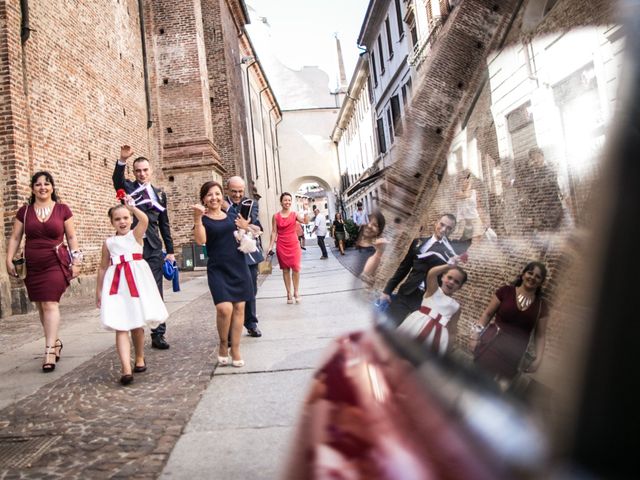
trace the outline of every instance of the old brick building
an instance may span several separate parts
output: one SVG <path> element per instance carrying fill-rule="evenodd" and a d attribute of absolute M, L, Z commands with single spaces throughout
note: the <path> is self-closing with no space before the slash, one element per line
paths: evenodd
<path fill-rule="evenodd" d="M 84 274 L 93 275 L 103 239 L 112 233 L 105 211 L 115 200 L 110 176 L 121 144 L 131 144 L 137 154 L 149 157 L 155 170 L 155 183 L 166 190 L 170 201 L 169 210 L 177 252 L 191 240 L 191 204 L 197 200 L 198 187 L 205 181 L 240 175 L 251 181 L 256 173 L 245 169 L 251 157 L 246 104 L 241 57 L 251 53 L 244 29 L 248 19 L 243 0 L 110 0 L 102 2 L 73 2 L 58 0 L 1 0 L 0 7 L 0 177 L 1 210 L 4 220 L 0 249 L 3 256 L 14 213 L 28 199 L 30 175 L 41 169 L 52 172 L 61 199 L 71 207 L 85 258 Z M 24 310 L 26 303 L 22 286 L 0 271 L 0 316 Z M 275 99 L 266 92 L 275 107 L 269 114 L 277 120 L 279 113 Z M 252 76 L 265 77 L 258 64 L 252 70 Z"/>
<path fill-rule="evenodd" d="M 390 166 L 385 176 L 383 206 L 393 247 L 378 273 L 376 284 L 381 288 L 394 271 L 415 236 L 429 234 L 436 218 L 447 211 L 462 217 L 460 192 L 463 181 L 468 178 L 476 195 L 480 226 L 471 236 L 475 237 L 468 251 L 470 260 L 466 267 L 470 281 L 458 295 L 463 311 L 458 341 L 465 347 L 469 326 L 479 318 L 496 288 L 513 280 L 527 262 L 538 259 L 550 268 L 545 294 L 556 305 L 548 330 L 547 352 L 539 375 L 542 381 L 549 382 L 570 338 L 556 299 L 577 299 L 576 278 L 567 277 L 567 266 L 576 256 L 590 223 L 588 201 L 593 183 L 598 179 L 600 154 L 608 133 L 607 128 L 616 101 L 623 39 L 620 29 L 613 22 L 610 2 L 582 2 L 575 0 L 508 2 L 485 2 L 480 0 L 459 2 L 440 29 L 420 67 L 402 138 L 398 142 L 399 161 Z M 465 235 L 462 220 L 451 238 L 457 239 Z M 497 239 L 487 239 L 483 234 L 488 226 L 497 233 Z"/>

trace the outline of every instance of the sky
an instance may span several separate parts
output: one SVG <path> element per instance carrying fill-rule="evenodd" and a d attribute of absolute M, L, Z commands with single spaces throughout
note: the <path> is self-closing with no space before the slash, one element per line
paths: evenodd
<path fill-rule="evenodd" d="M 250 10 L 252 25 L 247 26 L 253 43 L 260 56 L 263 48 L 270 48 L 273 54 L 288 67 L 298 70 L 305 66 L 318 66 L 329 75 L 329 89 L 336 90 L 338 75 L 338 64 L 334 36 L 337 32 L 340 39 L 348 85 L 360 51 L 356 44 L 369 0 L 244 0 Z M 263 32 L 267 32 L 270 38 L 266 39 L 262 36 L 254 33 L 261 27 Z"/>

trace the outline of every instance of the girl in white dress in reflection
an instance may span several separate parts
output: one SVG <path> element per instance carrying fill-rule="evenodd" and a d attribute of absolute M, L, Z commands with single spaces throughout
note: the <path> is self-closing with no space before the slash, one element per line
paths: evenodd
<path fill-rule="evenodd" d="M 463 269 L 455 265 L 446 264 L 431 268 L 427 274 L 425 295 L 419 310 L 412 313 L 399 325 L 398 330 L 405 333 L 424 345 L 438 355 L 444 355 L 450 347 L 449 339 L 456 337 L 457 325 L 461 312 L 460 305 L 451 296 L 460 289 L 467 279 L 467 274 Z M 438 283 L 438 278 L 442 274 L 441 287 Z"/>

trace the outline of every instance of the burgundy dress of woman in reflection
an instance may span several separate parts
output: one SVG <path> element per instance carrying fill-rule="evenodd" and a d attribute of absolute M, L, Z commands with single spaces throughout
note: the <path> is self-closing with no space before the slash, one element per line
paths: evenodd
<path fill-rule="evenodd" d="M 530 262 L 513 285 L 506 285 L 499 288 L 490 302 L 479 322 L 479 327 L 486 327 L 493 316 L 499 331 L 494 340 L 475 357 L 474 362 L 488 372 L 502 379 L 510 380 L 518 373 L 518 369 L 529 344 L 532 332 L 535 328 L 535 349 L 536 357 L 532 364 L 528 366 L 527 371 L 536 371 L 541 361 L 544 349 L 546 325 L 549 314 L 547 304 L 540 296 L 540 288 L 546 276 L 546 268 L 540 262 Z M 472 349 L 477 339 L 472 342 Z"/>

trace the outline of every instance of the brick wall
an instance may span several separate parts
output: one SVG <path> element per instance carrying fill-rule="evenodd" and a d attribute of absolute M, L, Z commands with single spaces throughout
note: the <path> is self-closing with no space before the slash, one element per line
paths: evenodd
<path fill-rule="evenodd" d="M 0 143 L 2 150 L 3 199 L 5 223 L 3 245 L 10 230 L 11 219 L 17 207 L 28 199 L 28 179 L 36 170 L 47 169 L 53 174 L 60 197 L 73 211 L 80 244 L 86 253 L 87 271 L 94 271 L 102 240 L 112 232 L 105 213 L 114 200 L 111 175 L 119 144 L 130 143 L 138 152 L 147 153 L 155 132 L 147 131 L 139 22 L 137 2 L 132 0 L 86 3 L 80 9 L 75 3 L 60 1 L 29 1 L 31 36 L 24 46 L 20 47 L 20 1 L 1 2 L 8 20 L 0 28 L 4 46 L 8 46 L 9 54 L 2 56 L 2 72 L 9 77 L 9 98 L 3 95 L 2 108 L 11 108 L 11 116 L 2 120 L 9 124 Z M 12 283 L 14 289 L 21 287 L 16 283 Z M 8 283 L 4 276 L 3 286 Z"/>
<path fill-rule="evenodd" d="M 455 196 L 462 168 L 472 168 L 471 182 L 478 195 L 479 205 L 489 226 L 499 235 L 496 242 L 476 239 L 468 250 L 470 261 L 463 267 L 469 272 L 469 282 L 457 295 L 463 309 L 458 341 L 463 348 L 467 345 L 469 325 L 479 318 L 494 291 L 501 285 L 512 282 L 528 261 L 541 260 L 550 268 L 544 292 L 555 307 L 548 330 L 547 365 L 553 365 L 571 339 L 566 322 L 566 315 L 561 315 L 558 301 L 577 301 L 581 295 L 573 290 L 581 281 L 582 270 L 568 267 L 579 257 L 584 230 L 574 226 L 589 227 L 589 217 L 583 213 L 597 171 L 589 165 L 590 173 L 579 186 L 580 192 L 572 206 L 558 199 L 558 153 L 565 145 L 546 144 L 543 149 L 548 167 L 547 173 L 536 173 L 528 158 L 529 150 L 540 146 L 550 134 L 540 124 L 549 119 L 537 112 L 531 120 L 526 105 L 519 110 L 497 105 L 501 99 L 491 97 L 498 87 L 479 80 L 487 68 L 484 62 L 476 63 L 471 57 L 482 55 L 481 50 L 503 36 L 516 3 L 504 2 L 498 12 L 491 11 L 490 2 L 462 2 L 452 13 L 423 68 L 423 74 L 416 88 L 413 104 L 408 114 L 405 132 L 398 145 L 403 159 L 391 168 L 385 179 L 383 205 L 389 227 L 388 235 L 396 241 L 378 273 L 375 286 L 381 288 L 394 271 L 421 226 L 426 234 L 431 234 L 433 222 L 443 213 L 457 213 L 458 203 Z M 559 3 L 535 30 L 541 35 L 585 24 L 604 25 L 611 23 L 611 7 L 604 2 L 584 2 L 566 0 Z M 522 9 L 516 17 L 505 43 L 518 46 L 527 37 L 521 32 Z M 468 148 L 466 166 L 456 151 L 456 142 Z M 551 225 L 549 220 L 559 207 L 563 219 Z M 494 39 L 487 37 L 493 30 L 480 26 L 483 22 L 497 29 Z M 505 117 L 504 125 L 497 125 L 502 109 Z M 455 240 L 463 233 L 459 228 L 451 235 Z M 497 144 L 507 138 L 509 149 Z M 469 158 L 477 158 L 475 165 Z"/>
<path fill-rule="evenodd" d="M 151 116 L 147 116 L 139 6 L 137 0 L 113 0 L 106 2 L 71 2 L 60 0 L 30 0 L 30 27 L 34 30 L 23 48 L 20 42 L 20 0 L 2 0 L 0 5 L 0 190 L 4 222 L 0 252 L 4 252 L 15 211 L 29 197 L 28 181 L 36 170 L 47 169 L 53 174 L 60 197 L 73 211 L 80 244 L 85 253 L 85 288 L 93 279 L 103 240 L 113 232 L 105 212 L 116 201 L 110 176 L 121 144 L 130 144 L 137 154 L 149 157 L 155 172 L 155 184 L 165 189 L 169 197 L 169 211 L 177 250 L 191 239 L 192 216 L 189 206 L 196 201 L 200 184 L 209 179 L 221 180 L 224 171 L 215 141 L 222 139 L 229 172 L 236 172 L 233 162 L 239 157 L 239 132 L 241 115 L 235 110 L 241 99 L 240 69 L 229 59 L 237 57 L 238 44 L 227 2 L 221 0 L 216 11 L 209 8 L 214 2 L 206 1 L 141 0 L 144 14 Z M 27 306 L 22 285 L 8 277 L 3 267 L 0 274 L 0 315 L 10 314 L 12 309 L 11 290 L 15 312 Z M 217 59 L 231 72 L 225 83 L 233 86 L 226 95 L 227 113 L 221 116 L 211 105 L 211 93 L 216 86 L 208 83 L 218 72 L 210 73 L 209 69 L 217 66 Z M 220 31 L 207 39 L 207 29 L 216 15 Z M 215 42 L 215 52 L 207 52 L 208 42 Z"/>
<path fill-rule="evenodd" d="M 203 10 L 207 13 L 203 16 L 208 72 L 208 77 L 213 127 L 213 136 L 218 146 L 222 163 L 225 169 L 225 179 L 235 175 L 244 176 L 243 159 L 249 156 L 249 143 L 246 138 L 245 111 L 245 95 L 242 88 L 243 80 L 240 65 L 241 57 L 240 46 L 237 40 L 244 24 L 240 18 L 241 14 L 237 11 L 240 3 L 236 0 L 203 0 Z"/>

